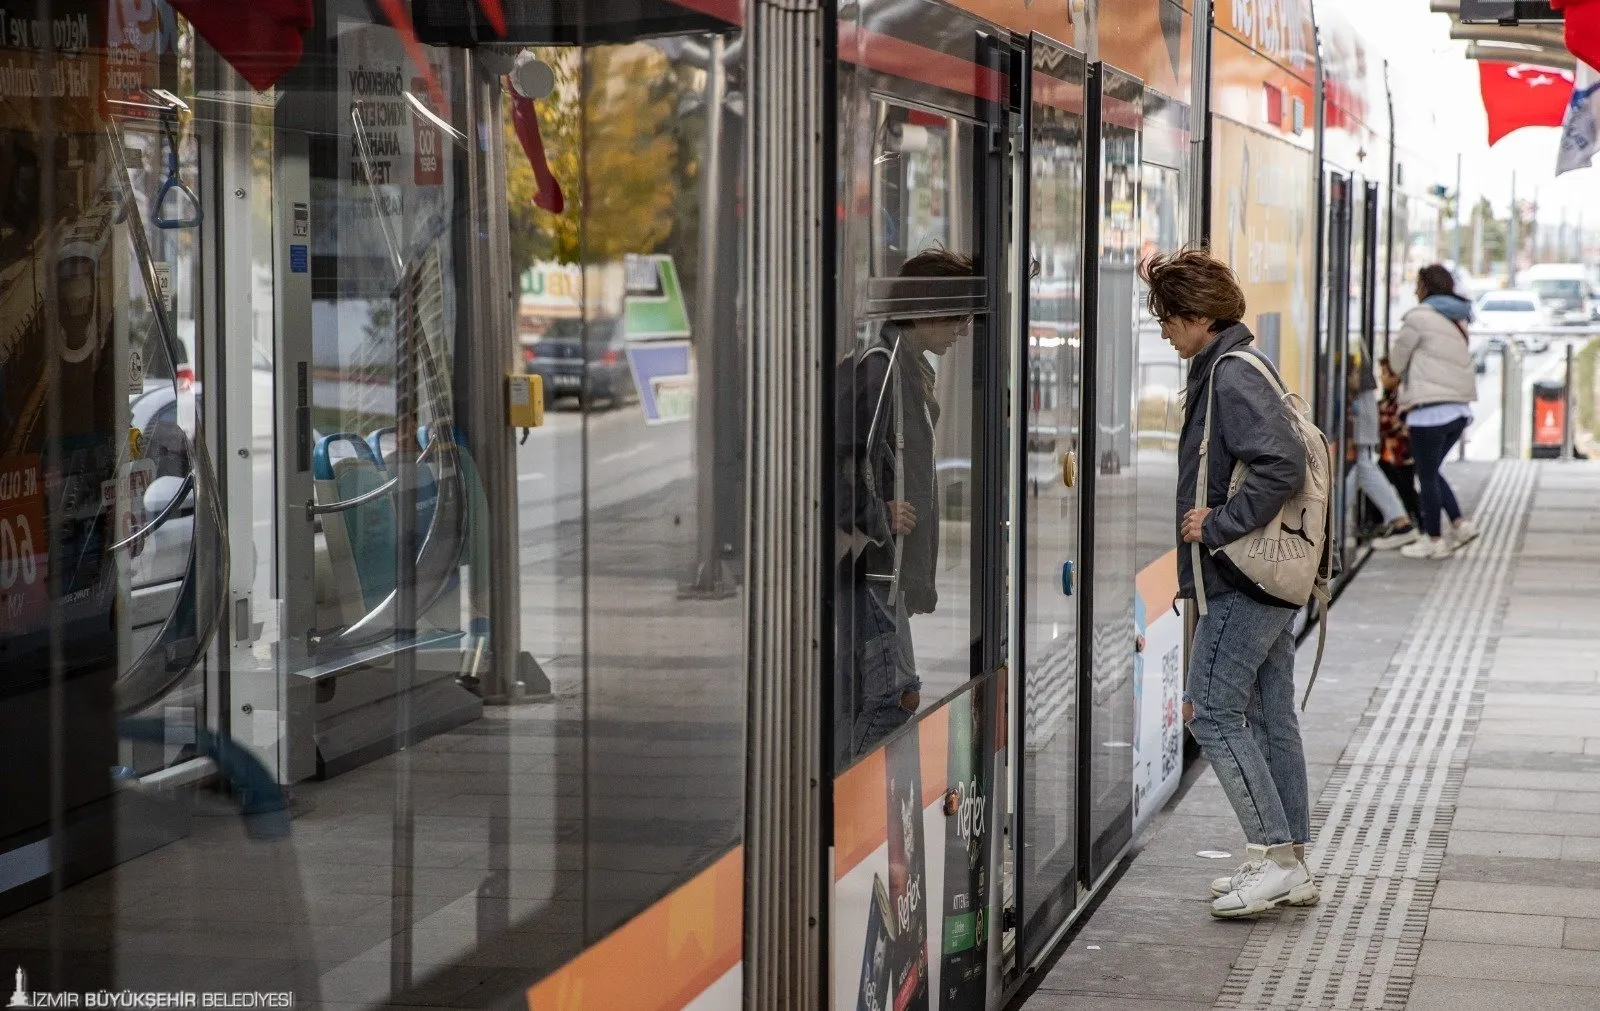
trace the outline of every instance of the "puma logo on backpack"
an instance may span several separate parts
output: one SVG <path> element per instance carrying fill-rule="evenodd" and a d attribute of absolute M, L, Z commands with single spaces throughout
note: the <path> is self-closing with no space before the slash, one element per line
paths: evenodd
<path fill-rule="evenodd" d="M 1206 415 L 1200 448 L 1201 460 L 1196 495 L 1196 508 L 1208 508 L 1208 457 L 1211 441 L 1216 367 L 1227 357 L 1247 361 L 1261 373 L 1280 397 L 1287 417 L 1305 447 L 1306 465 L 1303 483 L 1266 525 L 1210 552 L 1213 563 L 1227 574 L 1233 586 L 1262 603 L 1296 609 L 1313 604 L 1319 625 L 1318 645 L 1312 675 L 1302 702 L 1303 710 L 1320 667 L 1325 641 L 1331 577 L 1333 572 L 1331 495 L 1334 453 L 1326 437 L 1311 420 L 1309 407 L 1299 395 L 1288 391 L 1274 370 L 1262 357 L 1242 349 L 1220 355 L 1208 378 Z M 1191 545 L 1198 612 L 1207 614 L 1200 543 Z M 1229 483 L 1229 498 L 1239 491 L 1249 468 L 1236 461 Z"/>

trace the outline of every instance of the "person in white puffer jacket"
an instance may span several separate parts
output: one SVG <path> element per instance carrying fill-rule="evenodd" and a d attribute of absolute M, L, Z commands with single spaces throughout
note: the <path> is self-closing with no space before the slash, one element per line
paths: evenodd
<path fill-rule="evenodd" d="M 1478 536 L 1478 529 L 1464 516 L 1452 488 L 1439 469 L 1472 420 L 1471 405 L 1477 396 L 1476 375 L 1470 353 L 1466 323 L 1472 319 L 1471 305 L 1454 291 L 1454 278 L 1446 267 L 1434 263 L 1418 271 L 1417 292 L 1420 304 L 1407 312 L 1389 351 L 1390 366 L 1401 378 L 1399 404 L 1410 433 L 1420 496 L 1422 537 L 1401 549 L 1403 556 L 1421 559 L 1443 559 Z M 1440 516 L 1441 508 L 1451 521 L 1448 536 L 1444 534 Z"/>

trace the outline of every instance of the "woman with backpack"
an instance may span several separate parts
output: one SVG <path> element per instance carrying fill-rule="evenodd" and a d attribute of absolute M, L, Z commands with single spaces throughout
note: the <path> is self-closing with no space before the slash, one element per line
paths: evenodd
<path fill-rule="evenodd" d="M 1310 834 L 1306 763 L 1294 705 L 1295 642 L 1291 625 L 1297 608 L 1264 602 L 1258 587 L 1228 573 L 1226 548 L 1274 520 L 1306 484 L 1309 452 L 1286 406 L 1280 380 L 1240 320 L 1246 313 L 1245 299 L 1231 268 L 1199 248 L 1147 259 L 1139 272 L 1148 287 L 1147 307 L 1161 325 L 1162 336 L 1190 363 L 1180 444 L 1177 500 L 1179 597 L 1196 605 L 1200 614 L 1191 649 L 1183 719 L 1213 767 L 1246 835 L 1249 859 L 1231 876 L 1213 881 L 1212 915 L 1226 918 L 1253 915 L 1284 904 L 1309 905 L 1318 901 L 1318 890 L 1302 860 Z M 1273 547 L 1274 556 L 1325 548 L 1326 503 L 1320 517 L 1302 518 L 1297 530 L 1285 522 Z M 1241 467 L 1242 480 L 1229 495 L 1235 467 Z"/>
<path fill-rule="evenodd" d="M 1409 432 L 1419 490 L 1423 536 L 1400 550 L 1404 556 L 1417 559 L 1443 559 L 1478 536 L 1478 529 L 1464 517 L 1453 490 L 1439 470 L 1472 419 L 1471 406 L 1478 392 L 1466 326 L 1472 319 L 1471 303 L 1454 292 L 1454 277 L 1444 265 L 1432 264 L 1419 270 L 1416 293 L 1420 304 L 1407 312 L 1390 348 L 1389 360 L 1394 373 L 1401 377 L 1398 401 Z M 1452 525 L 1446 535 L 1440 520 L 1441 507 Z"/>

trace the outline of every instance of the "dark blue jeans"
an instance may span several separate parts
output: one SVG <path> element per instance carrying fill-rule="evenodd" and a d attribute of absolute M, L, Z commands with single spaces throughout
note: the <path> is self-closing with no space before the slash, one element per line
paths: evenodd
<path fill-rule="evenodd" d="M 1441 532 L 1440 510 L 1441 506 L 1452 522 L 1462 518 L 1462 512 L 1451 487 L 1440 472 L 1441 466 L 1467 426 L 1467 420 L 1463 418 L 1440 426 L 1410 427 L 1412 450 L 1419 489 L 1422 529 L 1429 537 L 1439 537 Z"/>

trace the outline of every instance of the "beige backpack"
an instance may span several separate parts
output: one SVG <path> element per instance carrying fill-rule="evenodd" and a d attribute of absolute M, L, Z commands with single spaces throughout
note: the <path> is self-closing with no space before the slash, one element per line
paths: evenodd
<path fill-rule="evenodd" d="M 1214 564 L 1228 576 L 1233 586 L 1259 602 L 1296 609 L 1314 603 L 1320 630 L 1314 668 L 1301 705 L 1303 710 L 1319 670 L 1324 647 L 1333 563 L 1331 489 L 1334 455 L 1325 434 L 1311 421 L 1309 407 L 1301 396 L 1288 391 L 1272 367 L 1257 354 L 1237 349 L 1220 356 L 1212 368 L 1207 387 L 1207 410 L 1200 449 L 1201 459 L 1196 494 L 1196 508 L 1208 508 L 1208 455 L 1211 442 L 1216 367 L 1226 358 L 1237 358 L 1251 363 L 1279 394 L 1292 425 L 1305 446 L 1307 462 L 1303 484 L 1266 525 L 1210 552 Z M 1200 543 L 1192 543 L 1193 565 L 1198 612 L 1202 616 L 1208 612 Z M 1229 480 L 1229 498 L 1237 493 L 1248 471 L 1244 462 L 1237 462 Z"/>

